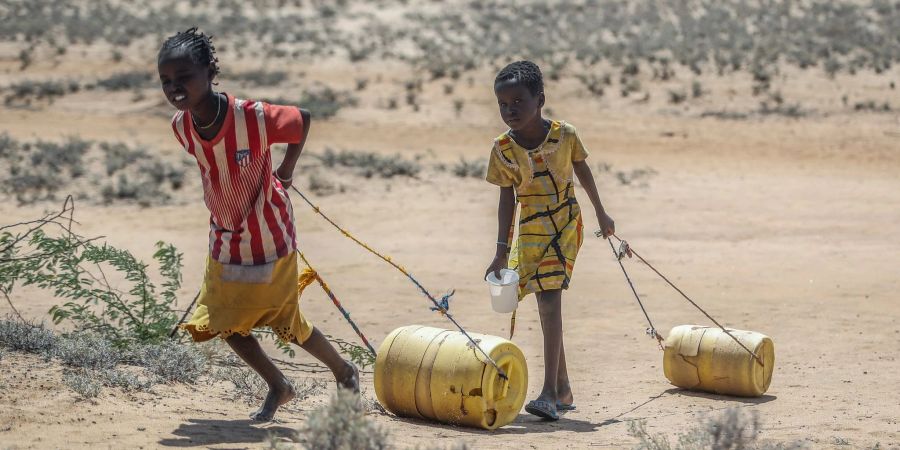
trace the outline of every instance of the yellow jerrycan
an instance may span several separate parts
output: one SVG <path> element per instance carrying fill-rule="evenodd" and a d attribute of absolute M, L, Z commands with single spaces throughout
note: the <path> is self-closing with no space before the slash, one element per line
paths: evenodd
<path fill-rule="evenodd" d="M 377 399 L 386 409 L 399 416 L 412 417 L 492 430 L 510 423 L 516 418 L 525 401 L 528 383 L 526 362 L 522 351 L 509 340 L 495 336 L 473 333 L 468 333 L 508 376 L 508 381 L 501 378 L 496 370 L 462 333 L 417 324 L 398 328 L 391 332 L 379 347 L 374 370 L 374 382 Z"/>
<path fill-rule="evenodd" d="M 774 344 L 768 336 L 756 332 L 728 329 L 729 333 L 742 344 L 757 355 L 758 360 L 720 328 L 694 325 L 681 325 L 673 328 L 666 339 L 665 344 L 663 367 L 665 376 L 673 385 L 683 388 L 737 396 L 754 397 L 764 395 L 770 384 L 774 366 Z"/>

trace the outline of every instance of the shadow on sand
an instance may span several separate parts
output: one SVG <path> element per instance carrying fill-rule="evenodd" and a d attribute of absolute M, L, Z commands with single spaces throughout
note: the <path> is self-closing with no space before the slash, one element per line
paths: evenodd
<path fill-rule="evenodd" d="M 755 405 L 767 403 L 776 400 L 778 396 L 770 395 L 763 395 L 759 397 L 741 397 L 717 394 L 705 392 L 694 391 L 678 388 L 670 388 L 663 392 L 663 394 L 676 395 L 714 400 L 719 400 L 743 403 L 746 405 Z"/>
<path fill-rule="evenodd" d="M 448 430 L 476 435 L 490 435 L 542 433 L 561 431 L 586 432 L 592 432 L 606 426 L 641 419 L 625 417 L 631 414 L 637 412 L 661 397 L 674 395 L 724 401 L 722 410 L 736 406 L 731 402 L 738 402 L 746 406 L 756 405 L 765 403 L 778 399 L 772 395 L 765 395 L 755 398 L 736 397 L 688 390 L 677 388 L 671 388 L 649 398 L 645 401 L 602 421 L 596 423 L 579 419 L 566 417 L 567 413 L 561 413 L 560 421 L 547 421 L 529 414 L 519 414 L 513 422 L 503 427 L 493 431 L 456 426 L 418 419 L 392 416 L 397 420 L 419 425 L 441 428 Z"/>
<path fill-rule="evenodd" d="M 259 443 L 265 441 L 268 436 L 272 434 L 294 440 L 296 434 L 296 430 L 271 423 L 258 422 L 247 419 L 239 420 L 222 420 L 190 419 L 185 423 L 181 424 L 172 434 L 180 437 L 159 440 L 159 445 L 170 447 L 184 447 L 205 446 L 225 444 L 242 444 Z"/>
<path fill-rule="evenodd" d="M 447 424 L 415 418 L 390 416 L 395 420 L 417 425 L 426 426 L 430 428 L 439 428 L 451 431 L 476 435 L 510 435 L 553 432 L 559 431 L 588 432 L 594 431 L 607 424 L 603 423 L 596 424 L 585 420 L 567 418 L 562 413 L 559 421 L 547 421 L 529 414 L 519 414 L 513 422 L 498 429 L 491 431 L 487 430 Z"/>

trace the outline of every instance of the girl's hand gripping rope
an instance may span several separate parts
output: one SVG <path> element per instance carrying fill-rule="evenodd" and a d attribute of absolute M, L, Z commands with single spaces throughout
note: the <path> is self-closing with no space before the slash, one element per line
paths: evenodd
<path fill-rule="evenodd" d="M 597 212 L 597 218 L 600 229 L 594 233 L 599 237 L 602 236 L 603 238 L 607 238 L 615 234 L 615 223 L 613 219 L 607 214 L 603 210 Z"/>

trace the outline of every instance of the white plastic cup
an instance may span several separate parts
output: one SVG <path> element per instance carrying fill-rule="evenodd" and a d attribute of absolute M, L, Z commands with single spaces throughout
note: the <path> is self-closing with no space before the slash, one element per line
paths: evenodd
<path fill-rule="evenodd" d="M 491 303 L 493 310 L 499 313 L 510 313 L 516 310 L 518 303 L 518 287 L 519 277 L 516 271 L 508 269 L 501 269 L 499 280 L 495 275 L 493 271 L 489 272 L 485 279 L 488 283 L 491 297 Z"/>

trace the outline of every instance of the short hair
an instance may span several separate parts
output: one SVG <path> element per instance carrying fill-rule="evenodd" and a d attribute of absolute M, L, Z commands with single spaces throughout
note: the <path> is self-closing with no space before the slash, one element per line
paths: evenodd
<path fill-rule="evenodd" d="M 165 40 L 158 54 L 158 60 L 161 60 L 165 54 L 178 50 L 184 50 L 194 63 L 205 66 L 212 66 L 217 76 L 220 72 L 218 64 L 218 60 L 215 55 L 215 48 L 211 43 L 212 37 L 198 31 L 197 27 L 192 27 L 185 31 L 176 33 Z"/>
<path fill-rule="evenodd" d="M 506 66 L 498 73 L 495 79 L 495 84 L 505 81 L 512 80 L 525 86 L 533 95 L 537 95 L 543 92 L 543 78 L 539 67 L 534 62 L 522 60 L 514 62 Z"/>

